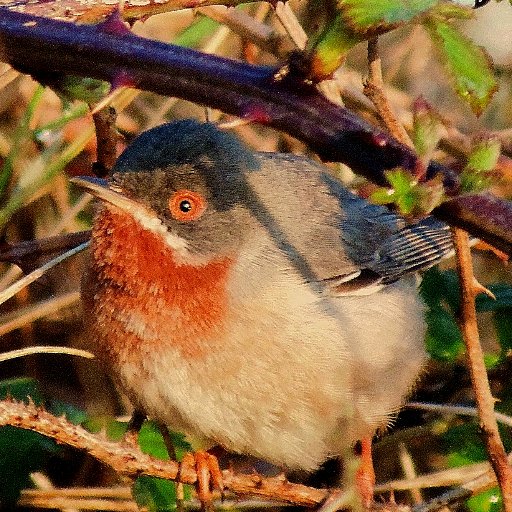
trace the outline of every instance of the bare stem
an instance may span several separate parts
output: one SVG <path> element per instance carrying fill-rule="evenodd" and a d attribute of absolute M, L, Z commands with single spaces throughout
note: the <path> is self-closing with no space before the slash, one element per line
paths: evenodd
<path fill-rule="evenodd" d="M 512 469 L 508 463 L 506 453 L 501 440 L 494 410 L 495 400 L 492 395 L 484 362 L 484 356 L 479 339 L 475 303 L 476 292 L 468 234 L 459 228 L 453 228 L 453 237 L 456 254 L 461 290 L 461 313 L 460 323 L 466 348 L 467 358 L 480 421 L 481 434 L 492 466 L 495 472 L 502 494 L 503 503 L 505 512 L 512 512 Z"/>
<path fill-rule="evenodd" d="M 114 165 L 117 155 L 116 151 L 118 136 L 115 124 L 117 115 L 115 109 L 111 107 L 107 107 L 93 114 L 93 118 L 95 126 L 97 145 L 97 159 L 95 172 L 98 176 L 103 177 L 107 175 Z"/>
<path fill-rule="evenodd" d="M 413 147 L 412 141 L 404 128 L 398 120 L 393 111 L 384 91 L 384 84 L 382 76 L 381 60 L 378 49 L 378 37 L 368 40 L 368 58 L 369 74 L 368 79 L 364 85 L 364 93 L 373 103 L 379 115 L 390 132 L 394 137 L 406 146 Z"/>
<path fill-rule="evenodd" d="M 70 0 L 64 5 L 58 0 L 50 0 L 43 2 L 30 2 L 26 0 L 15 0 L 8 2 L 4 8 L 14 11 L 20 11 L 36 15 L 82 23 L 97 23 L 104 19 L 117 8 L 117 2 L 98 1 L 89 3 L 85 3 L 78 0 Z M 193 7 L 197 8 L 214 5 L 236 6 L 242 3 L 248 3 L 255 0 L 192 0 L 170 0 L 156 1 L 152 0 L 142 1 L 125 0 L 122 14 L 125 20 L 133 21 L 161 13 L 174 11 Z"/>

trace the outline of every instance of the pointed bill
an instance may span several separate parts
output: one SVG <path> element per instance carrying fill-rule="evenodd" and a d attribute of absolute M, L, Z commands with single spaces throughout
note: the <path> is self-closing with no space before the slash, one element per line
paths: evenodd
<path fill-rule="evenodd" d="M 109 185 L 106 180 L 87 176 L 69 178 L 70 182 L 78 186 L 99 199 L 122 210 L 131 216 L 144 228 L 162 237 L 169 247 L 176 251 L 182 251 L 188 249 L 188 244 L 186 240 L 169 231 L 155 212 L 143 204 L 124 195 L 121 191 L 114 186 Z"/>
<path fill-rule="evenodd" d="M 118 189 L 109 185 L 107 181 L 103 179 L 86 176 L 81 176 L 79 177 L 74 177 L 69 180 L 72 183 L 83 189 L 90 194 L 101 200 L 111 204 L 133 215 L 136 211 L 150 214 L 149 210 L 143 205 L 129 198 Z"/>

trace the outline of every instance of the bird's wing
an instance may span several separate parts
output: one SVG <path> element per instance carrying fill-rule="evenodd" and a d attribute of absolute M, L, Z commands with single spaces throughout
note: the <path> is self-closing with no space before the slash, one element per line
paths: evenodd
<path fill-rule="evenodd" d="M 334 294 L 367 294 L 410 273 L 428 268 L 452 252 L 451 236 L 447 225 L 431 217 L 426 218 L 415 224 L 407 224 L 405 220 L 382 206 L 372 204 L 350 192 L 334 178 L 326 173 L 324 168 L 302 157 L 273 154 L 259 154 L 262 159 L 262 171 L 251 183 L 261 204 L 257 208 L 261 223 L 269 229 L 280 247 L 308 281 L 315 279 L 327 283 Z M 276 173 L 285 173 L 286 177 L 275 178 Z M 286 205 L 289 210 L 283 210 L 282 205 Z"/>
<path fill-rule="evenodd" d="M 408 274 L 428 269 L 453 253 L 451 233 L 448 225 L 430 216 L 413 223 L 407 223 L 403 218 L 384 207 L 372 204 L 365 200 L 350 193 L 335 180 L 328 178 L 332 194 L 340 198 L 340 208 L 346 212 L 340 223 L 341 237 L 348 253 L 361 269 L 361 273 L 352 280 L 336 283 L 333 289 L 337 294 L 358 293 L 370 293 L 383 285 L 389 284 Z"/>
<path fill-rule="evenodd" d="M 372 269 L 382 276 L 385 283 L 395 281 L 405 274 L 426 269 L 437 263 L 442 259 L 452 255 L 453 247 L 449 226 L 431 217 L 427 217 L 416 224 L 407 226 L 385 240 L 377 252 Z"/>

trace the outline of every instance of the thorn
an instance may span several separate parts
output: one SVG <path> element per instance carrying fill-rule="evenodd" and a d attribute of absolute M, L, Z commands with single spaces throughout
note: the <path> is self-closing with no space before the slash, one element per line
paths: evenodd
<path fill-rule="evenodd" d="M 486 243 L 482 241 L 478 241 L 475 246 L 476 249 L 480 250 L 489 251 L 493 253 L 504 265 L 508 265 L 509 259 L 509 255 L 491 245 Z"/>
<path fill-rule="evenodd" d="M 227 130 L 236 128 L 240 126 L 244 126 L 252 123 L 253 122 L 249 119 L 238 119 L 238 118 L 231 121 L 222 122 L 217 125 L 219 129 Z"/>
<path fill-rule="evenodd" d="M 114 90 L 123 87 L 134 87 L 137 85 L 129 72 L 125 70 L 120 70 L 114 77 L 112 81 L 111 86 L 112 90 Z"/>
<path fill-rule="evenodd" d="M 138 432 L 134 432 L 129 430 L 123 435 L 122 442 L 122 443 L 128 446 L 129 447 L 138 447 Z"/>
<path fill-rule="evenodd" d="M 264 107 L 260 105 L 253 104 L 246 107 L 245 111 L 241 117 L 244 119 L 255 122 L 263 124 L 267 124 L 271 121 L 272 117 L 268 111 Z"/>
<path fill-rule="evenodd" d="M 119 71 L 115 76 L 111 84 L 111 92 L 95 105 L 91 111 L 91 115 L 97 114 L 101 110 L 110 105 L 115 98 L 119 93 L 122 88 L 131 87 L 136 87 L 135 81 L 131 77 L 129 73 L 125 71 Z"/>
<path fill-rule="evenodd" d="M 127 25 L 122 18 L 121 9 L 117 6 L 107 17 L 104 21 L 96 25 L 97 30 L 111 35 L 120 36 L 131 34 L 131 32 Z"/>
<path fill-rule="evenodd" d="M 276 479 L 282 483 L 286 483 L 287 482 L 287 478 L 284 472 L 281 472 L 281 473 L 277 475 Z"/>
<path fill-rule="evenodd" d="M 383 134 L 372 134 L 371 138 L 374 145 L 379 147 L 383 147 L 387 146 L 387 137 Z"/>
<path fill-rule="evenodd" d="M 496 300 L 496 296 L 487 288 L 480 283 L 478 281 L 475 277 L 473 283 L 473 287 L 475 295 L 477 295 L 481 293 L 483 293 L 489 297 L 494 300 Z"/>
<path fill-rule="evenodd" d="M 255 469 L 253 469 L 253 471 L 251 475 L 251 479 L 254 484 L 255 484 L 256 488 L 262 487 L 261 486 L 263 482 L 262 477 L 257 473 Z"/>

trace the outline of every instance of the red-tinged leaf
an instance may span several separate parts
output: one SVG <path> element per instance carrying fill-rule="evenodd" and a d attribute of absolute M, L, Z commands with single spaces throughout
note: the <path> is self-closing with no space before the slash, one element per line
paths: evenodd
<path fill-rule="evenodd" d="M 425 165 L 430 160 L 441 138 L 446 131 L 442 121 L 441 117 L 423 98 L 419 98 L 414 102 L 413 109 L 413 132 L 412 137 L 415 149 Z"/>
<path fill-rule="evenodd" d="M 309 66 L 308 77 L 315 83 L 319 82 L 330 77 L 343 62 L 348 51 L 360 42 L 364 40 L 364 37 L 358 35 L 349 27 L 341 15 L 337 14 L 334 18 L 330 20 L 320 35 L 310 41 L 308 53 Z"/>

